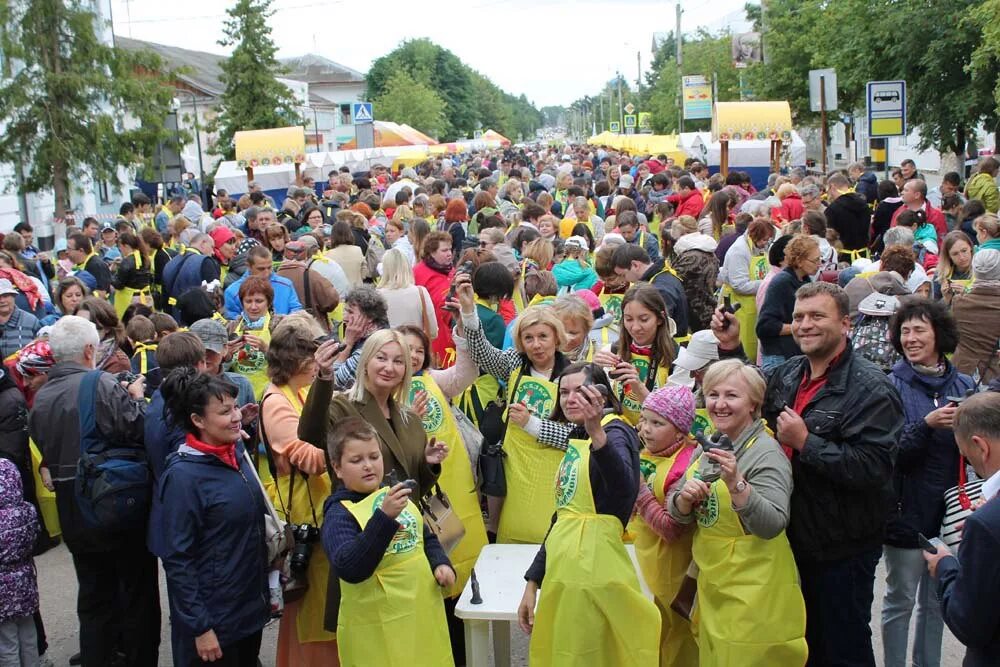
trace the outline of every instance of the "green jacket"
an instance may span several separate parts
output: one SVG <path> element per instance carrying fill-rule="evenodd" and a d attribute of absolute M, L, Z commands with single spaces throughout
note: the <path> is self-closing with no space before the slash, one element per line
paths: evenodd
<path fill-rule="evenodd" d="M 968 182 L 966 188 L 966 196 L 970 199 L 977 199 L 983 202 L 984 205 L 988 212 L 997 213 L 1000 208 L 1000 192 L 994 178 L 987 173 L 981 172 L 972 177 Z"/>

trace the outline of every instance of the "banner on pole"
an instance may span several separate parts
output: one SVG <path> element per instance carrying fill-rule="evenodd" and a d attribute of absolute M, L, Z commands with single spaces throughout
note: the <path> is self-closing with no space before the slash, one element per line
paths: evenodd
<path fill-rule="evenodd" d="M 702 74 L 682 77 L 683 99 L 683 116 L 685 120 L 708 119 L 712 118 L 712 89 L 710 83 Z"/>

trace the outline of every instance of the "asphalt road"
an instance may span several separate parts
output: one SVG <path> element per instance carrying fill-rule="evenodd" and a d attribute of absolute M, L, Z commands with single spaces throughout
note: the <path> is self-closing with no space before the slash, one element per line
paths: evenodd
<path fill-rule="evenodd" d="M 59 546 L 36 559 L 39 581 L 42 612 L 50 645 L 48 656 L 57 667 L 66 667 L 70 656 L 78 651 L 78 629 L 75 609 L 77 587 L 72 563 L 68 552 L 64 546 Z M 877 576 L 875 601 L 872 612 L 877 661 L 882 666 L 879 628 L 885 571 L 880 564 Z M 946 627 L 943 645 L 942 667 L 958 667 L 964 655 L 964 649 Z M 169 630 L 164 579 L 161 572 L 161 598 L 164 610 L 163 616 L 160 665 L 171 666 L 169 643 Z M 527 664 L 527 639 L 518 628 L 512 628 L 512 661 L 514 665 L 522 666 Z M 265 629 L 261 659 L 265 667 L 274 666 L 274 651 L 277 635 L 277 623 L 273 623 Z"/>

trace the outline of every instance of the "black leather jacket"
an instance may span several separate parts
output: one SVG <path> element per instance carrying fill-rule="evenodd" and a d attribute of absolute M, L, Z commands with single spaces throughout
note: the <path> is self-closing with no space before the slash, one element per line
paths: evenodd
<path fill-rule="evenodd" d="M 791 498 L 790 521 L 787 533 L 796 557 L 820 561 L 842 559 L 881 545 L 889 512 L 893 504 L 892 476 L 897 454 L 897 445 L 904 422 L 901 400 L 895 387 L 877 367 L 860 357 L 854 356 L 849 345 L 828 372 L 827 382 L 805 408 L 802 415 L 809 432 L 804 448 L 792 456 L 794 488 Z M 777 367 L 769 378 L 762 415 L 772 429 L 776 429 L 776 418 L 783 405 L 791 406 L 809 366 L 805 356 L 795 356 Z"/>

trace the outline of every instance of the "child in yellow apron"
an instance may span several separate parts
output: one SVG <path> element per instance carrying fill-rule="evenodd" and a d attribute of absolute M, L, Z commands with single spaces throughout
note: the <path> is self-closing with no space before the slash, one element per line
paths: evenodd
<path fill-rule="evenodd" d="M 741 667 L 745 665 L 766 665 L 770 667 L 800 667 L 806 663 L 808 653 L 805 637 L 805 608 L 793 555 L 785 533 L 768 540 L 747 533 L 732 505 L 732 498 L 725 482 L 720 479 L 711 483 L 709 497 L 695 509 L 697 523 L 692 546 L 693 558 L 699 569 L 697 591 L 699 663 L 702 667 Z M 686 475 L 687 480 L 699 474 L 700 456 L 689 468 Z M 750 449 L 758 440 L 754 435 L 743 447 Z"/>
<path fill-rule="evenodd" d="M 638 429 L 644 448 L 640 453 L 640 490 L 636 505 L 637 513 L 628 526 L 633 535 L 637 559 L 645 581 L 652 593 L 661 617 L 660 662 L 661 667 L 698 665 L 698 648 L 693 635 L 691 623 L 669 608 L 683 581 L 691 560 L 692 530 L 671 520 L 664 506 L 668 490 L 683 483 L 687 469 L 698 450 L 697 444 L 687 435 L 692 428 L 695 416 L 694 397 L 689 388 L 671 385 L 652 392 L 643 403 L 642 417 Z"/>
<path fill-rule="evenodd" d="M 503 462 L 507 486 L 507 493 L 500 516 L 497 541 L 501 543 L 517 543 L 538 544 L 543 541 L 555 509 L 555 502 L 552 493 L 552 483 L 564 452 L 543 444 L 515 423 L 509 421 L 505 410 L 504 419 L 508 424 L 502 447 L 506 455 Z M 535 377 L 522 368 L 508 387 L 508 403 L 523 403 L 536 416 L 546 418 L 552 411 L 557 401 L 557 386 L 555 382 Z"/>
<path fill-rule="evenodd" d="M 126 310 L 134 301 L 153 307 L 151 287 L 152 279 L 151 263 L 148 257 L 143 261 L 144 257 L 137 249 L 128 254 L 124 253 L 114 278 L 115 287 L 113 301 L 117 315 L 120 320 Z M 125 245 L 120 245 L 121 249 L 127 251 L 129 247 Z"/>
<path fill-rule="evenodd" d="M 384 470 L 379 442 L 373 428 L 359 417 L 343 420 L 327 442 L 332 467 L 342 483 L 326 505 L 323 535 L 324 548 L 340 579 L 340 602 L 337 631 L 341 667 L 454 667 L 441 589 L 453 585 L 456 576 L 437 538 L 425 527 L 419 509 L 408 498 L 410 492 L 403 484 L 379 488 Z"/>
<path fill-rule="evenodd" d="M 757 310 L 755 294 L 740 294 L 734 291 L 731 285 L 723 284 L 722 295 L 731 297 L 732 304 L 740 303 L 740 307 L 735 316 L 740 325 L 740 338 L 745 353 L 749 359 L 757 359 L 757 338 L 755 329 Z M 737 242 L 743 242 L 747 244 L 751 255 L 748 269 L 750 281 L 761 281 L 767 274 L 769 270 L 767 253 L 754 255 L 755 248 L 752 240 L 748 234 L 744 234 L 742 241 L 737 238 Z"/>
<path fill-rule="evenodd" d="M 529 646 L 529 663 L 534 667 L 617 667 L 623 665 L 650 667 L 658 666 L 660 619 L 656 607 L 641 591 L 637 574 L 621 538 L 624 527 L 619 516 L 597 513 L 590 477 L 592 440 L 571 438 L 558 473 L 555 486 L 557 517 L 543 545 L 546 566 Z M 601 426 L 623 421 L 612 413 L 601 420 Z M 613 481 L 610 485 L 634 483 L 633 479 Z"/>

